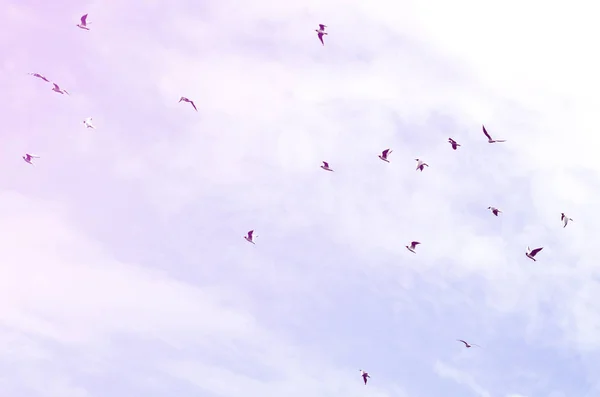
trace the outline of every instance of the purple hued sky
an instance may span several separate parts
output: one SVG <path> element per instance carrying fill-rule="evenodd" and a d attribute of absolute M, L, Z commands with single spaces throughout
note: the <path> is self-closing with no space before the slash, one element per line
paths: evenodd
<path fill-rule="evenodd" d="M 553 5 L 543 1 L 416 0 L 198 1 L 184 0 L 62 1 L 0 0 L 1 37 L 0 250 L 0 397 L 592 397 L 600 394 L 600 256 L 595 245 L 600 232 L 599 138 L 595 118 L 600 109 L 596 11 L 588 1 Z M 70 96 L 51 92 L 51 85 L 26 73 L 40 73 L 70 92 Z M 527 246 L 544 248 L 535 263 L 524 256 Z M 508 142 L 490 145 L 480 130 L 483 122 L 492 136 Z M 323 47 L 314 32 L 320 22 L 328 26 Z M 90 32 L 76 28 L 82 14 L 89 13 Z M 376 157 L 387 147 L 393 149 L 389 165 Z M 256 229 L 256 246 L 242 239 L 249 229 Z M 414 170 L 416 157 L 431 165 L 421 173 Z M 412 240 L 420 241 L 416 256 L 403 247 Z M 32 167 L 20 157 L 26 153 L 40 155 Z M 565 212 L 575 221 L 563 229 L 559 213 Z M 199 111 L 177 100 L 183 95 L 195 101 Z M 371 373 L 370 384 L 364 386 L 358 369 Z M 467 349 L 455 339 L 464 339 L 483 347 Z M 84 118 L 93 117 L 96 130 L 84 128 Z M 486 207 L 496 206 L 504 212 L 495 218 Z M 329 161 L 334 173 L 321 170 L 322 160 Z M 463 145 L 451 151 L 448 136 Z"/>

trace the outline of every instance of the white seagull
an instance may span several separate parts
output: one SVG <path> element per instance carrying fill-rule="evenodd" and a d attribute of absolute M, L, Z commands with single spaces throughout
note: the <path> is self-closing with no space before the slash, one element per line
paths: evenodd
<path fill-rule="evenodd" d="M 534 261 L 536 261 L 535 257 L 537 253 L 538 253 L 544 248 L 542 247 L 531 250 L 528 246 L 527 249 L 526 256 Z"/>
<path fill-rule="evenodd" d="M 465 344 L 466 348 L 471 348 L 469 347 L 475 346 L 480 347 L 479 345 L 475 344 L 470 344 L 467 342 L 463 340 L 456 340 Z"/>
<path fill-rule="evenodd" d="M 28 74 L 41 79 L 45 81 L 46 82 L 50 82 L 50 80 L 49 80 L 44 76 L 40 74 L 36 73 L 28 73 Z"/>
<path fill-rule="evenodd" d="M 417 161 L 417 165 L 416 170 L 420 170 L 422 172 L 425 166 L 429 167 L 429 165 L 424 162 L 423 161 L 419 159 L 414 159 Z"/>
<path fill-rule="evenodd" d="M 450 143 L 453 149 L 453 150 L 457 150 L 457 147 L 462 146 L 456 142 L 456 141 L 451 138 L 449 138 L 448 142 Z"/>
<path fill-rule="evenodd" d="M 387 159 L 388 155 L 392 153 L 392 151 L 391 149 L 387 149 L 383 151 L 382 154 L 378 156 L 380 159 L 384 161 L 389 163 L 389 160 Z"/>
<path fill-rule="evenodd" d="M 314 30 L 318 33 L 318 37 L 324 47 L 324 44 L 323 35 L 327 35 L 329 34 L 325 32 L 325 28 L 328 26 L 321 24 L 319 24 L 319 28 L 318 30 Z"/>
<path fill-rule="evenodd" d="M 85 119 L 84 118 L 83 123 L 86 127 L 86 128 L 90 128 L 95 129 L 95 127 L 92 122 L 92 117 L 89 117 Z"/>
<path fill-rule="evenodd" d="M 88 14 L 86 14 L 82 16 L 80 20 L 80 23 L 76 25 L 78 27 L 85 30 L 90 30 L 87 26 L 87 20 Z"/>
<path fill-rule="evenodd" d="M 183 101 L 191 104 L 196 111 L 197 111 L 197 109 L 193 101 L 187 98 L 182 96 L 179 101 L 178 103 L 182 102 Z"/>
<path fill-rule="evenodd" d="M 333 172 L 334 170 L 330 168 L 329 164 L 328 163 L 328 162 L 323 161 L 323 166 L 322 164 L 321 168 L 327 171 L 329 171 Z"/>
<path fill-rule="evenodd" d="M 484 125 L 482 125 L 482 128 L 483 132 L 488 139 L 488 143 L 494 143 L 505 142 L 507 140 L 496 140 L 492 139 L 488 132 L 487 131 Z"/>
<path fill-rule="evenodd" d="M 52 91 L 62 94 L 64 94 L 71 95 L 65 90 L 60 88 L 56 83 L 52 83 L 54 87 L 53 86 Z"/>
<path fill-rule="evenodd" d="M 502 211 L 494 207 L 488 207 L 489 211 L 490 209 L 492 213 L 496 216 L 498 216 L 499 213 L 502 213 Z"/>
<path fill-rule="evenodd" d="M 21 157 L 25 160 L 24 161 L 31 165 L 34 165 L 32 161 L 33 158 L 41 158 L 38 156 L 25 153 L 27 154 Z"/>
<path fill-rule="evenodd" d="M 563 213 L 561 213 L 561 220 L 563 223 L 563 228 L 566 227 L 569 221 L 573 221 L 573 219 L 568 217 Z"/>
<path fill-rule="evenodd" d="M 252 240 L 256 237 L 259 237 L 257 236 L 253 236 L 254 232 L 254 230 L 250 230 L 247 234 L 248 235 L 243 237 L 249 242 L 253 244 L 255 244 L 256 243 Z"/>
<path fill-rule="evenodd" d="M 365 386 L 367 383 L 367 379 L 371 377 L 370 376 L 368 373 L 361 369 L 362 370 L 358 370 L 361 372 L 362 379 L 363 378 Z"/>
<path fill-rule="evenodd" d="M 416 254 L 415 250 L 417 245 L 421 244 L 420 242 L 416 241 L 412 241 L 410 245 L 411 246 L 405 246 L 408 250 Z"/>

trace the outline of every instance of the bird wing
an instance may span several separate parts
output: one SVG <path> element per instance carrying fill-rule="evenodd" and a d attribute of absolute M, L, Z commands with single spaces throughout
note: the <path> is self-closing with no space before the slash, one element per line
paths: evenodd
<path fill-rule="evenodd" d="M 534 256 L 544 248 L 542 246 L 541 248 L 537 248 L 531 251 L 530 254 L 532 256 Z"/>
<path fill-rule="evenodd" d="M 191 104 L 196 111 L 197 111 L 197 109 L 193 101 L 190 101 Z"/>
<path fill-rule="evenodd" d="M 410 243 L 412 244 L 411 245 L 414 249 L 416 246 L 417 245 L 421 244 L 420 242 L 414 241 Z"/>
<path fill-rule="evenodd" d="M 324 166 L 325 168 L 329 168 L 329 164 L 327 162 L 323 161 Z"/>
<path fill-rule="evenodd" d="M 324 30 L 326 26 L 327 25 L 321 24 L 319 24 L 319 28 L 322 30 Z"/>
<path fill-rule="evenodd" d="M 86 25 L 86 21 L 88 16 L 88 14 L 86 14 L 82 16 L 81 19 L 81 23 L 84 27 Z"/>
<path fill-rule="evenodd" d="M 387 158 L 388 153 L 389 155 L 390 149 L 387 149 L 382 152 L 382 157 Z"/>
<path fill-rule="evenodd" d="M 455 142 L 452 138 L 449 138 L 449 142 L 452 144 L 456 144 L 456 140 Z"/>
<path fill-rule="evenodd" d="M 55 83 L 53 83 L 55 89 L 60 90 L 60 87 Z"/>
<path fill-rule="evenodd" d="M 250 230 L 248 233 L 248 238 L 251 239 L 252 239 L 252 238 L 254 231 L 255 230 Z"/>
<path fill-rule="evenodd" d="M 323 34 L 324 33 L 318 33 L 318 37 L 322 44 L 324 45 Z"/>
<path fill-rule="evenodd" d="M 563 213 L 561 213 L 561 221 L 564 220 L 565 216 L 565 214 Z"/>
<path fill-rule="evenodd" d="M 468 346 L 468 343 L 466 341 L 462 340 L 456 340 L 459 341 L 465 344 L 465 346 Z"/>
<path fill-rule="evenodd" d="M 484 125 L 482 125 L 482 128 L 483 132 L 488 139 L 491 140 L 492 140 L 491 136 L 488 133 Z"/>

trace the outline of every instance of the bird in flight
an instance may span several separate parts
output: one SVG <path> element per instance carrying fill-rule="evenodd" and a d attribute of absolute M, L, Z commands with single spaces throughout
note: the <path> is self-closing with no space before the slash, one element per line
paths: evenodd
<path fill-rule="evenodd" d="M 465 348 L 471 348 L 469 347 L 475 346 L 480 347 L 479 345 L 475 344 L 470 344 L 467 342 L 463 340 L 456 340 L 463 343 L 465 343 L 463 344 L 467 347 Z"/>
<path fill-rule="evenodd" d="M 62 94 L 64 94 L 71 95 L 65 90 L 60 88 L 56 83 L 52 83 L 54 87 L 53 86 L 52 91 Z"/>
<path fill-rule="evenodd" d="M 318 30 L 314 30 L 318 33 L 318 37 L 321 42 L 323 45 L 324 47 L 324 42 L 323 37 L 324 35 L 328 35 L 329 34 L 325 32 L 325 28 L 328 26 L 321 24 L 319 24 L 319 28 Z"/>
<path fill-rule="evenodd" d="M 410 245 L 411 246 L 405 246 L 408 250 L 416 254 L 415 250 L 417 245 L 421 244 L 420 242 L 416 241 L 412 241 Z"/>
<path fill-rule="evenodd" d="M 451 138 L 450 137 L 448 141 L 451 145 L 453 150 L 457 150 L 457 147 L 462 146 L 456 142 L 456 141 Z"/>
<path fill-rule="evenodd" d="M 392 151 L 391 149 L 387 149 L 383 151 L 382 154 L 378 156 L 380 159 L 384 161 L 389 163 L 389 160 L 387 159 L 388 155 L 392 153 Z"/>
<path fill-rule="evenodd" d="M 429 165 L 424 162 L 423 161 L 419 159 L 414 159 L 417 161 L 417 165 L 416 170 L 420 170 L 422 172 L 425 166 L 429 167 Z"/>
<path fill-rule="evenodd" d="M 24 161 L 31 165 L 34 165 L 32 161 L 33 158 L 39 158 L 39 156 L 29 154 L 25 154 L 25 155 L 21 157 L 25 160 Z"/>
<path fill-rule="evenodd" d="M 28 73 L 28 74 L 41 79 L 45 81 L 45 82 L 49 82 L 50 84 L 50 80 L 49 80 L 45 77 L 44 76 L 37 73 Z"/>
<path fill-rule="evenodd" d="M 531 250 L 528 246 L 527 249 L 526 256 L 534 261 L 536 261 L 535 256 L 544 248 L 542 247 Z"/>
<path fill-rule="evenodd" d="M 361 372 L 362 379 L 363 378 L 365 386 L 367 383 L 367 379 L 371 377 L 370 376 L 368 373 L 361 369 L 362 370 L 358 370 Z"/>
<path fill-rule="evenodd" d="M 494 143 L 505 142 L 507 140 L 496 140 L 492 139 L 488 132 L 487 131 L 484 125 L 482 125 L 482 128 L 483 132 L 488 139 L 488 143 Z"/>
<path fill-rule="evenodd" d="M 492 213 L 496 216 L 498 216 L 499 213 L 502 213 L 502 211 L 494 207 L 488 207 L 489 211 L 490 209 Z"/>
<path fill-rule="evenodd" d="M 82 16 L 80 20 L 80 23 L 76 25 L 78 27 L 85 30 L 90 30 L 87 26 L 87 20 L 88 14 L 86 14 Z"/>
<path fill-rule="evenodd" d="M 254 230 L 250 230 L 247 234 L 248 235 L 243 237 L 249 242 L 253 244 L 255 244 L 255 241 L 254 243 L 253 239 L 258 236 L 253 236 L 254 232 Z"/>
<path fill-rule="evenodd" d="M 568 217 L 563 213 L 561 213 L 561 220 L 563 223 L 563 228 L 566 227 L 569 221 L 573 221 L 573 219 Z"/>
<path fill-rule="evenodd" d="M 322 164 L 321 168 L 327 171 L 329 171 L 333 172 L 334 170 L 330 168 L 328 163 L 324 161 L 323 162 L 323 166 Z"/>
<path fill-rule="evenodd" d="M 182 96 L 179 101 L 178 103 L 182 102 L 183 101 L 191 104 L 196 111 L 197 111 L 197 109 L 193 101 L 187 98 Z"/>
<path fill-rule="evenodd" d="M 89 117 L 85 119 L 84 118 L 83 123 L 86 127 L 86 128 L 90 128 L 95 129 L 95 128 L 92 122 L 92 117 Z"/>

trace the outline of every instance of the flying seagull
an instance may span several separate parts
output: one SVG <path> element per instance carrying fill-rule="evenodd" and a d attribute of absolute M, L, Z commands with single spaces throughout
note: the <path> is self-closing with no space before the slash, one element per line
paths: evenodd
<path fill-rule="evenodd" d="M 490 209 L 492 213 L 496 216 L 498 216 L 499 213 L 502 213 L 502 211 L 494 207 L 488 207 L 489 211 Z"/>
<path fill-rule="evenodd" d="M 64 94 L 71 95 L 65 90 L 60 88 L 56 83 L 51 83 L 55 86 L 52 89 L 52 91 L 62 94 Z"/>
<path fill-rule="evenodd" d="M 448 141 L 451 145 L 453 149 L 453 150 L 457 150 L 457 147 L 462 146 L 456 142 L 456 141 L 451 138 L 449 138 Z"/>
<path fill-rule="evenodd" d="M 465 344 L 466 348 L 471 348 L 469 347 L 475 346 L 480 347 L 479 345 L 475 344 L 470 344 L 467 342 L 463 340 L 456 340 Z"/>
<path fill-rule="evenodd" d="M 187 98 L 182 96 L 179 101 L 178 103 L 182 102 L 182 101 L 190 103 L 197 112 L 197 109 L 193 101 Z"/>
<path fill-rule="evenodd" d="M 249 242 L 253 244 L 255 244 L 254 240 L 253 242 L 254 235 L 253 237 L 254 230 L 250 230 L 247 234 L 248 235 L 243 237 Z"/>
<path fill-rule="evenodd" d="M 535 257 L 537 253 L 538 253 L 544 248 L 542 247 L 531 250 L 528 246 L 527 249 L 526 256 L 534 261 L 536 261 Z"/>
<path fill-rule="evenodd" d="M 84 118 L 83 123 L 86 127 L 86 128 L 90 128 L 95 129 L 94 125 L 92 123 L 92 117 L 89 117 L 85 119 Z"/>
<path fill-rule="evenodd" d="M 87 20 L 88 14 L 86 14 L 82 16 L 80 20 L 80 23 L 76 25 L 78 27 L 85 30 L 90 30 L 87 26 Z"/>
<path fill-rule="evenodd" d="M 329 34 L 325 32 L 325 28 L 328 26 L 321 24 L 319 24 L 319 28 L 318 30 L 314 30 L 318 33 L 318 37 L 324 47 L 324 44 L 323 35 L 327 35 Z"/>
<path fill-rule="evenodd" d="M 28 74 L 41 79 L 47 82 L 50 82 L 50 80 L 49 80 L 45 77 L 44 76 L 37 73 L 28 73 Z"/>
<path fill-rule="evenodd" d="M 566 227 L 569 221 L 573 221 L 573 219 L 568 217 L 563 213 L 561 213 L 561 220 L 563 223 L 563 228 Z"/>
<path fill-rule="evenodd" d="M 410 245 L 411 246 L 405 246 L 408 250 L 416 254 L 415 250 L 417 245 L 421 244 L 421 243 L 416 241 L 412 241 Z"/>
<path fill-rule="evenodd" d="M 425 166 L 429 167 L 429 165 L 424 162 L 423 161 L 419 159 L 414 159 L 417 161 L 417 165 L 416 170 L 420 170 L 422 172 Z"/>
<path fill-rule="evenodd" d="M 496 140 L 492 139 L 488 132 L 487 131 L 484 125 L 482 125 L 482 128 L 483 132 L 488 139 L 488 143 L 494 143 L 505 142 L 507 140 Z"/>
<path fill-rule="evenodd" d="M 367 383 L 367 379 L 371 377 L 370 376 L 368 373 L 361 369 L 362 370 L 358 370 L 361 372 L 362 379 L 363 378 L 365 386 Z"/>
<path fill-rule="evenodd" d="M 389 163 L 389 160 L 387 158 L 390 153 L 392 153 L 392 151 L 391 149 L 387 149 L 383 151 L 381 155 L 378 156 L 380 159 L 384 161 Z"/>
<path fill-rule="evenodd" d="M 328 163 L 324 161 L 323 162 L 323 166 L 322 164 L 321 168 L 327 171 L 330 171 L 332 172 L 335 171 L 330 168 Z"/>
<path fill-rule="evenodd" d="M 39 158 L 39 156 L 28 154 L 27 153 L 21 158 L 23 158 L 25 162 L 29 163 L 30 165 L 34 165 L 32 161 L 33 158 Z"/>

